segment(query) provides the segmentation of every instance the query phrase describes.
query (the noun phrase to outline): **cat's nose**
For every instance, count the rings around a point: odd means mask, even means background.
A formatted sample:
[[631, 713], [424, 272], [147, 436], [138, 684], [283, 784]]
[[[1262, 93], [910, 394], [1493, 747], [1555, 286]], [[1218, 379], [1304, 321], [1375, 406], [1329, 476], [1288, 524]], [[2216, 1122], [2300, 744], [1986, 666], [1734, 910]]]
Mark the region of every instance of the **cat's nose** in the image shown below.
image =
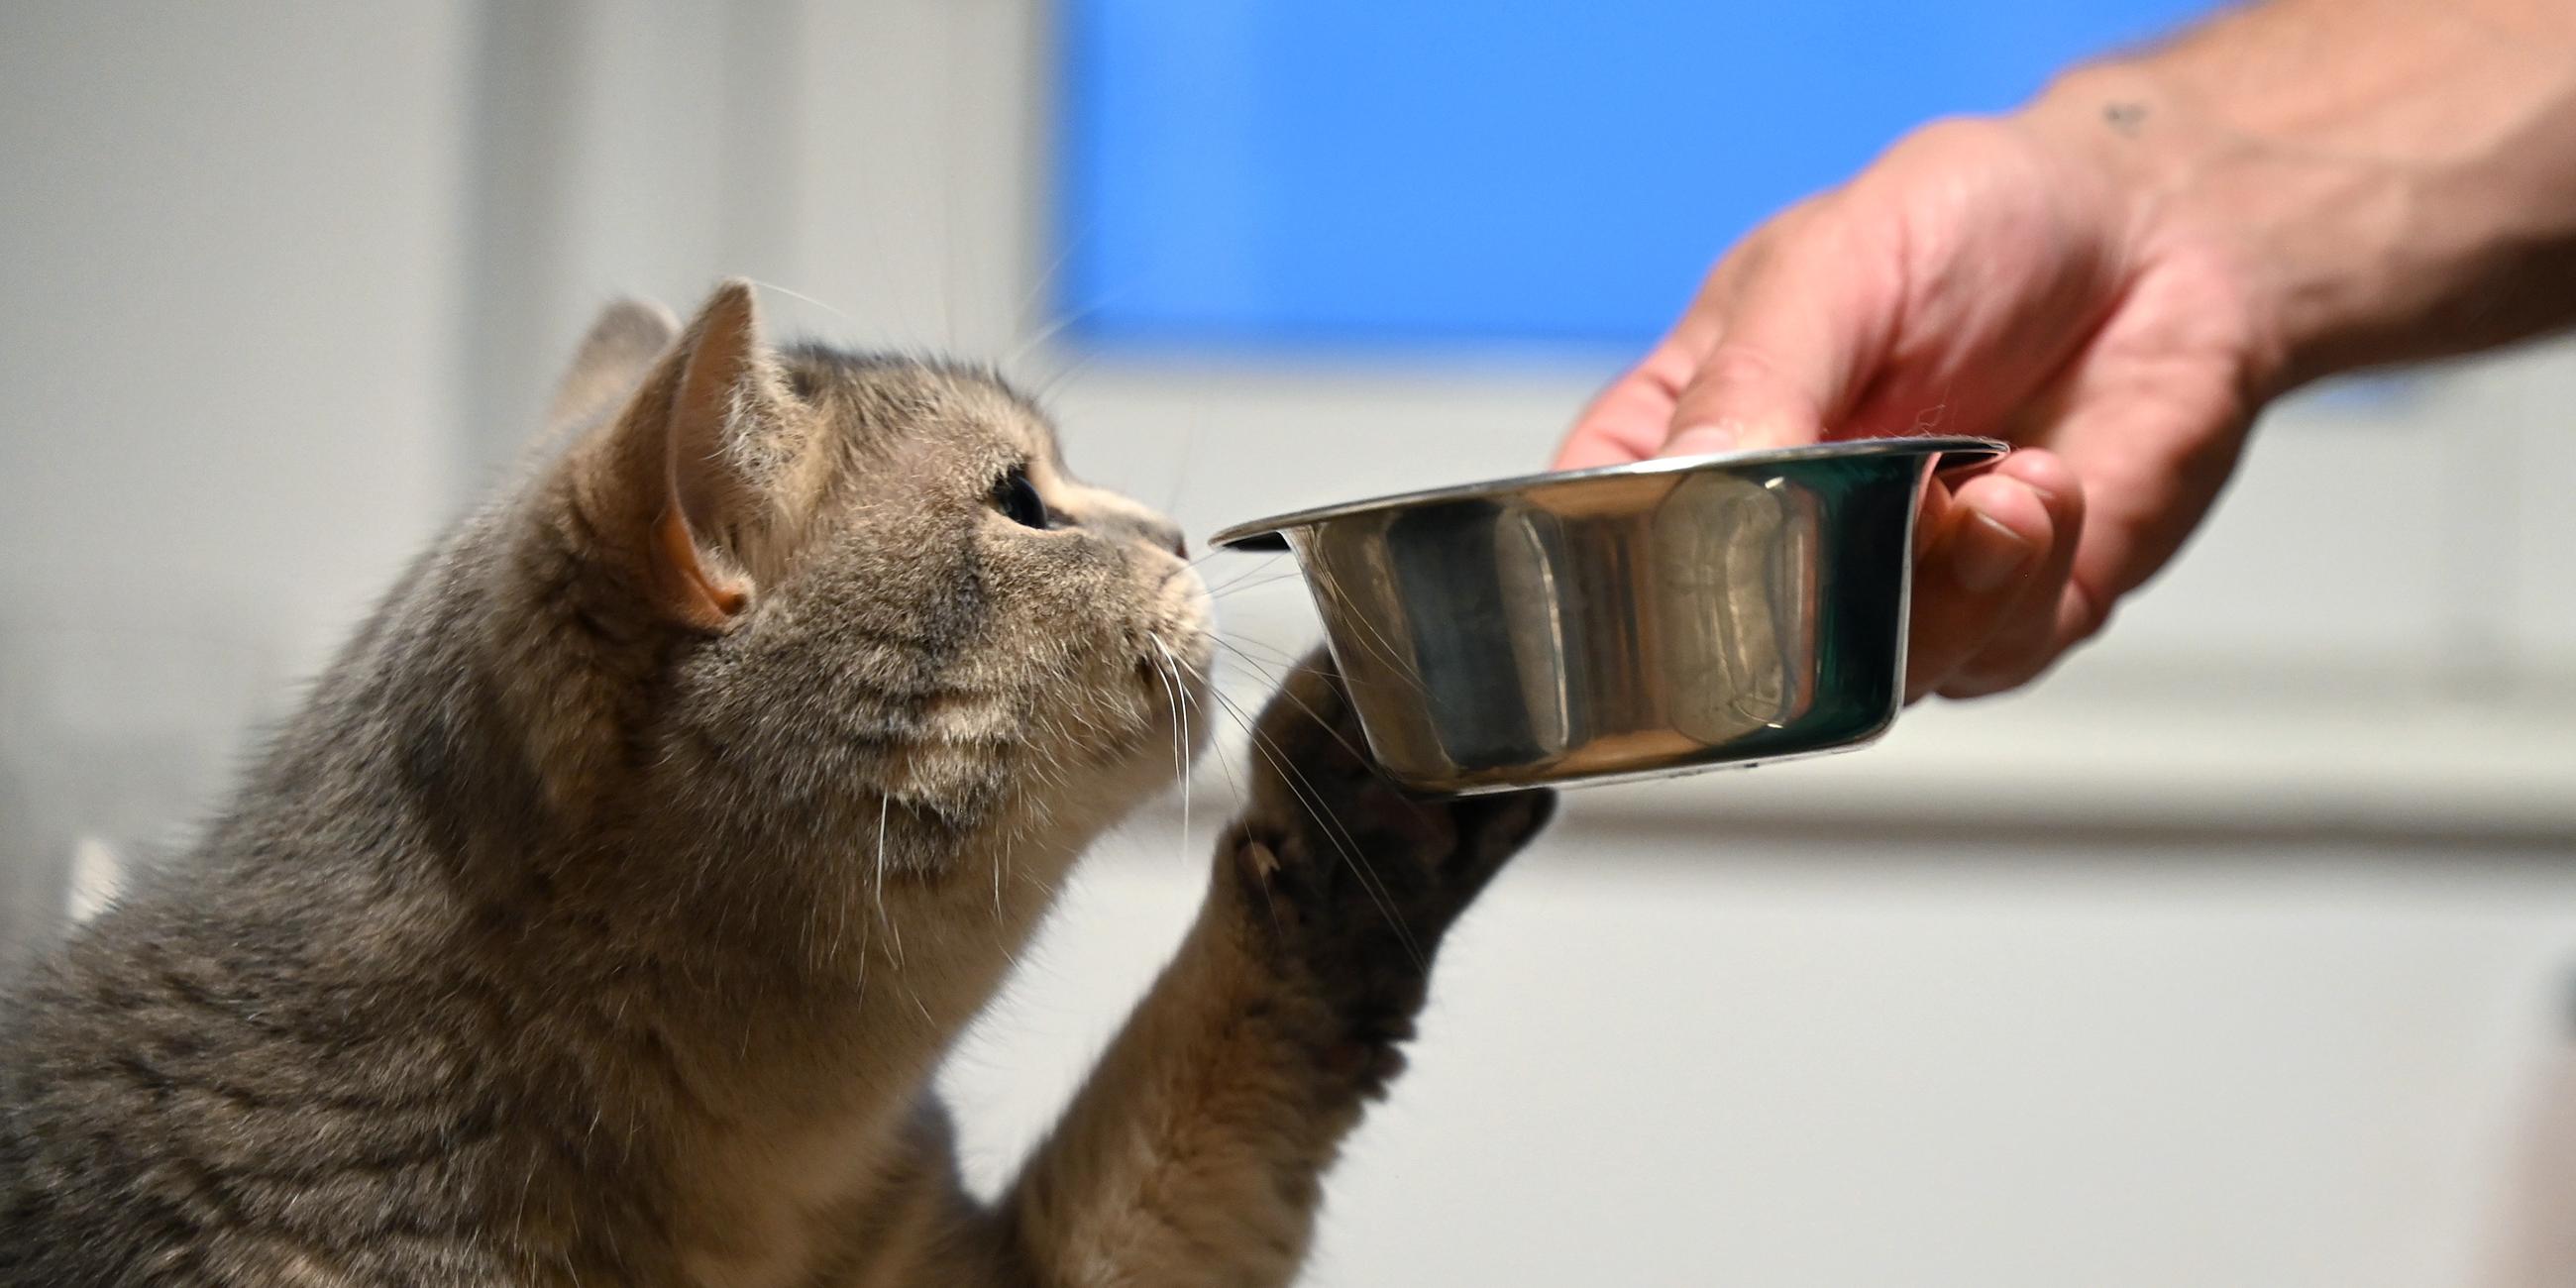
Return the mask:
[[1155, 522], [1145, 526], [1143, 534], [1146, 540], [1167, 550], [1183, 560], [1188, 558], [1185, 536], [1176, 525], [1166, 522]]

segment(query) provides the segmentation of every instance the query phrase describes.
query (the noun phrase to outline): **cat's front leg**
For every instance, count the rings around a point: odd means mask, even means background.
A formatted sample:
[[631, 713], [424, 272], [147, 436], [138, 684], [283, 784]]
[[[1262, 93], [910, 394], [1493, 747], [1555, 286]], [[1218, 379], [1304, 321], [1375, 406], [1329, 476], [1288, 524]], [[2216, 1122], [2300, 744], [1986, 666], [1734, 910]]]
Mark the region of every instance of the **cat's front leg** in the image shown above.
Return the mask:
[[1549, 818], [1554, 800], [1546, 791], [1451, 799], [1416, 798], [1388, 782], [1370, 759], [1331, 661], [1319, 653], [1293, 675], [1257, 722], [1250, 803], [1222, 836], [1209, 894], [1189, 938], [1007, 1199], [1004, 1225], [1016, 1256], [1047, 1284], [1262, 1284], [1287, 1282], [1303, 1260], [1323, 1175], [1364, 1106], [1397, 1073], [1442, 935], [1492, 876]]

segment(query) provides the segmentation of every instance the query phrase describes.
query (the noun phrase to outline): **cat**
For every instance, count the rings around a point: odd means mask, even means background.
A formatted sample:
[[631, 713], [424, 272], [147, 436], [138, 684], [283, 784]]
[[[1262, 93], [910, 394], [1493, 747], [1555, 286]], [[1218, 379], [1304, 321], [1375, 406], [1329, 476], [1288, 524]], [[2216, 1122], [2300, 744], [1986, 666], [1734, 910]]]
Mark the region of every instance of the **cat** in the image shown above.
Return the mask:
[[548, 417], [563, 447], [414, 564], [337, 658], [197, 847], [75, 935], [19, 992], [0, 1052], [0, 1285], [664, 1286], [1275, 1284], [1295, 1277], [1336, 1146], [1396, 1074], [1441, 933], [1553, 809], [1547, 792], [1421, 800], [1378, 775], [1327, 654], [1307, 659], [1261, 712], [1242, 812], [1223, 829], [1195, 926], [1047, 1139], [996, 1202], [963, 1191], [930, 1077], [964, 1025], [988, 1002], [1084, 844], [1182, 771], [1212, 656], [1209, 596], [1169, 522], [1066, 471], [1040, 410], [992, 375], [965, 366], [766, 343], [748, 284], [724, 283], [685, 328], [655, 305], [613, 305], [585, 340]]

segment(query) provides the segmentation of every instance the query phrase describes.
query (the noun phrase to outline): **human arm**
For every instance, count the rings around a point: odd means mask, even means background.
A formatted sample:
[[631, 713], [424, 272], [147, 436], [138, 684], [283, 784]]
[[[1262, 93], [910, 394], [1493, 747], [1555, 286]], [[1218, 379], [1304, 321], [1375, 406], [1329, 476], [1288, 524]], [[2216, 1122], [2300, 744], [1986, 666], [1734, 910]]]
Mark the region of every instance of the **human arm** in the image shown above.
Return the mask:
[[1845, 186], [1786, 210], [1723, 257], [1670, 335], [1587, 410], [1557, 459], [1560, 467], [1925, 429], [2003, 435], [2027, 450], [1930, 505], [1908, 690], [1970, 697], [2023, 684], [2105, 623], [2114, 605], [2170, 560], [2215, 501], [2263, 404], [2296, 385], [2337, 371], [2492, 347], [2576, 320], [2576, 5], [2489, 0], [2435, 6], [2392, 0], [2279, 0], [2225, 16], [2158, 50], [2073, 70], [2016, 114], [1933, 125], [1901, 142]]

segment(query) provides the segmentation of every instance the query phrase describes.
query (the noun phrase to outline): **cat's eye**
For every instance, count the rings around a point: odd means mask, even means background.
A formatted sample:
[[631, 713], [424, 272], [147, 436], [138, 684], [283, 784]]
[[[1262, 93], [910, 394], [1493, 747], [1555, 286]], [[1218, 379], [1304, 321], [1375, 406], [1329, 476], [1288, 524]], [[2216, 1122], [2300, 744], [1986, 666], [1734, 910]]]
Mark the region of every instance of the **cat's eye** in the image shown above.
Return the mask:
[[1015, 522], [1027, 527], [1044, 530], [1053, 527], [1053, 516], [1029, 479], [1024, 467], [1014, 467], [995, 484], [990, 500], [995, 509]]

